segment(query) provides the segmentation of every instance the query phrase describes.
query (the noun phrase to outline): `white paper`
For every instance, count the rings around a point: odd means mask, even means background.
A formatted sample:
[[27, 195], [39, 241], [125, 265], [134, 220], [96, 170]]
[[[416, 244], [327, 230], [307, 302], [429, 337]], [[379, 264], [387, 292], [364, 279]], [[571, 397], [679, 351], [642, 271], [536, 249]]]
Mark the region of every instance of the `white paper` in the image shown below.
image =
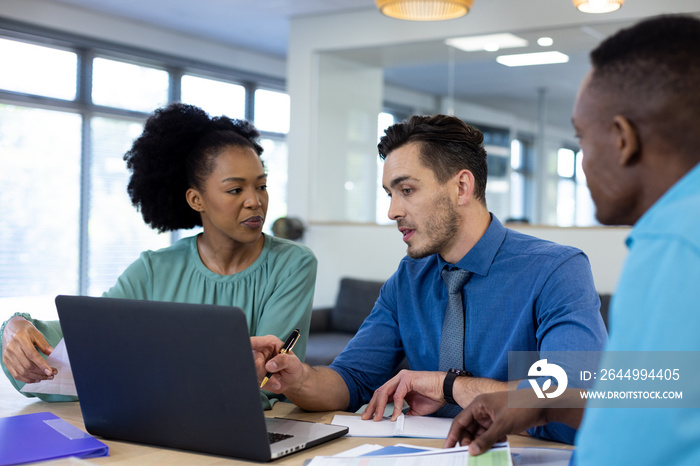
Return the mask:
[[[434, 447], [422, 446], [414, 445], [406, 443], [398, 443], [394, 446], [400, 447], [404, 447], [409, 448], [418, 449], [426, 451], [437, 450], [442, 450], [442, 448]], [[503, 444], [497, 444], [500, 445], [505, 445]]]
[[567, 449], [532, 447], [519, 447], [510, 449], [513, 456], [513, 463], [518, 466], [534, 465], [543, 466], [567, 466], [569, 465], [573, 450]]
[[338, 415], [334, 416], [332, 423], [339, 425], [347, 426], [349, 430], [348, 436], [371, 437], [402, 437], [425, 438], [446, 438], [453, 420], [450, 418], [444, 418], [420, 416], [408, 416], [401, 414], [396, 422], [392, 422], [390, 418], [386, 417], [377, 422], [372, 419], [366, 420], [362, 420], [360, 416], [344, 415]]
[[505, 466], [513, 466], [508, 443], [493, 446], [489, 453], [475, 457], [471, 457], [468, 452], [468, 447], [459, 447], [448, 449], [440, 449], [400, 455], [354, 457], [329, 457], [317, 456], [307, 466], [427, 466], [464, 466], [470, 464], [474, 465]]
[[49, 365], [58, 369], [58, 372], [52, 380], [44, 380], [38, 383], [24, 384], [26, 385], [19, 391], [33, 393], [67, 395], [77, 396], [77, 394], [67, 353], [64, 340], [62, 338], [46, 360]]
[[[364, 444], [339, 453], [332, 456], [337, 457], [358, 457], [367, 455], [369, 453], [377, 452], [383, 450], [389, 449], [393, 447], [407, 448], [412, 450], [410, 454], [421, 452], [443, 450], [442, 448], [430, 447], [414, 445], [402, 443], [398, 443], [392, 446], [386, 446], [375, 444]], [[386, 453], [387, 456], [398, 456], [398, 453]], [[379, 453], [380, 455], [384, 455], [383, 453]]]
[[334, 457], [357, 457], [383, 448], [383, 446], [376, 444], [364, 444], [334, 455]]

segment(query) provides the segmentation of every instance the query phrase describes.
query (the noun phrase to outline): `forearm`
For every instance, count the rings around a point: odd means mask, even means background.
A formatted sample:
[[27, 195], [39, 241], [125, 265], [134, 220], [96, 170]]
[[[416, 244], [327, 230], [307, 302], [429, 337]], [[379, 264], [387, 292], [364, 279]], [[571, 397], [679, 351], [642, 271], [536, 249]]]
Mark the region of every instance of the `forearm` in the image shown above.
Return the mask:
[[453, 396], [455, 400], [461, 407], [465, 407], [471, 403], [478, 395], [492, 392], [512, 390], [517, 386], [518, 381], [504, 382], [488, 378], [464, 377], [458, 377], [455, 381], [453, 388]]
[[[529, 407], [542, 409], [543, 415], [547, 422], [557, 422], [565, 424], [577, 430], [581, 422], [586, 403], [581, 395], [582, 389], [567, 389], [562, 395], [556, 398], [548, 398], [542, 399], [536, 398], [534, 393], [530, 393], [518, 391], [518, 395], [523, 395], [527, 393], [526, 397], [519, 396], [515, 398], [514, 407]], [[484, 378], [458, 377], [453, 388], [453, 396], [460, 406], [466, 407], [480, 394], [502, 391], [515, 391], [520, 381], [501, 382], [492, 379]]]
[[[20, 382], [11, 375], [5, 363], [5, 347], [9, 338], [5, 336], [5, 331], [8, 326], [11, 326], [11, 321], [21, 319], [25, 319], [30, 316], [27, 314], [14, 314], [11, 318], [4, 322], [0, 328], [0, 362], [2, 369], [9, 381], [18, 392], [24, 386], [24, 382]], [[25, 394], [26, 397], [31, 395]]]
[[563, 394], [556, 398], [546, 399], [546, 403], [544, 412], [547, 422], [559, 422], [567, 425], [575, 429], [579, 428], [582, 419], [586, 404], [586, 399], [581, 396], [581, 392], [586, 391], [583, 389], [567, 389]]
[[303, 373], [300, 384], [287, 390], [284, 394], [295, 404], [301, 408], [310, 411], [321, 411], [346, 410], [349, 403], [349, 392], [347, 386], [341, 376], [335, 371], [329, 368], [321, 366], [312, 367], [305, 364], [303, 366]]

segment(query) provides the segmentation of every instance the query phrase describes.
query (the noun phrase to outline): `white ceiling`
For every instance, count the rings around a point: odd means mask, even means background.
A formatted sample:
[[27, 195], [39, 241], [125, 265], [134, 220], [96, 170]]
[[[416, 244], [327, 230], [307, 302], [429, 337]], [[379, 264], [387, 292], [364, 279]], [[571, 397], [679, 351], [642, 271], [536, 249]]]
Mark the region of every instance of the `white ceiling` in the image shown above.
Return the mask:
[[[374, 0], [52, 0], [58, 2], [200, 37], [274, 56], [286, 57], [290, 18], [305, 16], [375, 10]], [[588, 69], [588, 52], [606, 36], [627, 25], [630, 21], [617, 21], [612, 14], [610, 21], [544, 31], [512, 31], [534, 44], [542, 34], [554, 38], [554, 48], [571, 56], [569, 63], [539, 67], [508, 68], [496, 63], [493, 54], [486, 52], [469, 53], [454, 51], [454, 97], [505, 110], [527, 119], [536, 120], [538, 115], [538, 89], [545, 89], [547, 105], [546, 115], [549, 122], [560, 127], [567, 127], [572, 104], [580, 81]], [[448, 47], [439, 41], [387, 47], [344, 51], [342, 55], [358, 60], [384, 66], [386, 82], [437, 95], [446, 95], [448, 91]], [[676, 4], [687, 4], [689, 0], [663, 0], [665, 8], [673, 12]], [[531, 45], [514, 53], [542, 50], [538, 45]], [[627, 0], [627, 2], [649, 2], [653, 0]], [[494, 2], [504, 0], [476, 0]]]
[[287, 55], [287, 39], [289, 31], [289, 19], [298, 16], [305, 16], [375, 8], [373, 0], [53, 0], [59, 3], [67, 4], [143, 23], [150, 24], [184, 33], [282, 57]]

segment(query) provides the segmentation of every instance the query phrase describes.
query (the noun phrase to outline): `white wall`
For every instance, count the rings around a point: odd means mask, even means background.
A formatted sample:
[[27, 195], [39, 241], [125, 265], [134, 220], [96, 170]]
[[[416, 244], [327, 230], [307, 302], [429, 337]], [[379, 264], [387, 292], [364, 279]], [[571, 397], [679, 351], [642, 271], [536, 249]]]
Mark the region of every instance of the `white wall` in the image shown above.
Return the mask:
[[[340, 279], [344, 277], [377, 280], [386, 280], [394, 272], [406, 249], [400, 234], [394, 225], [382, 226], [367, 224], [347, 224], [313, 223], [308, 226], [303, 242], [314, 251], [319, 261], [314, 306], [319, 307], [331, 306], [335, 303]], [[561, 228], [517, 225], [511, 227], [521, 232], [581, 249], [589, 258], [597, 290], [602, 293], [613, 293], [627, 252], [624, 242], [630, 228], [621, 227]]]
[[314, 307], [323, 307], [332, 305], [335, 301], [340, 279], [346, 277], [384, 281], [395, 271], [406, 250], [400, 234], [395, 226], [383, 226], [371, 224], [332, 223], [314, 223], [307, 227], [303, 242], [313, 250], [318, 260], [318, 270], [314, 303]]

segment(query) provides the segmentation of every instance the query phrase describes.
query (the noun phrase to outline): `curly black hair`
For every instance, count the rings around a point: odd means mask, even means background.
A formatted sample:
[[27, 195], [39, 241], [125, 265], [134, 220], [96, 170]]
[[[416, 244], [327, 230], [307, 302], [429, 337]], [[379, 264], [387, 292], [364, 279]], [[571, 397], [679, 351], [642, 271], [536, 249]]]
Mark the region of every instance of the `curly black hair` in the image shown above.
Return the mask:
[[201, 215], [188, 205], [185, 194], [190, 187], [203, 190], [204, 180], [213, 172], [215, 158], [227, 147], [251, 147], [259, 157], [263, 150], [258, 141], [259, 133], [249, 122], [224, 116], [211, 117], [200, 108], [180, 103], [176, 103], [156, 110], [146, 121], [143, 132], [134, 142], [131, 148], [124, 156], [128, 168], [132, 173], [127, 189], [133, 205], [140, 211], [146, 223], [160, 232], [191, 228], [202, 225]]

